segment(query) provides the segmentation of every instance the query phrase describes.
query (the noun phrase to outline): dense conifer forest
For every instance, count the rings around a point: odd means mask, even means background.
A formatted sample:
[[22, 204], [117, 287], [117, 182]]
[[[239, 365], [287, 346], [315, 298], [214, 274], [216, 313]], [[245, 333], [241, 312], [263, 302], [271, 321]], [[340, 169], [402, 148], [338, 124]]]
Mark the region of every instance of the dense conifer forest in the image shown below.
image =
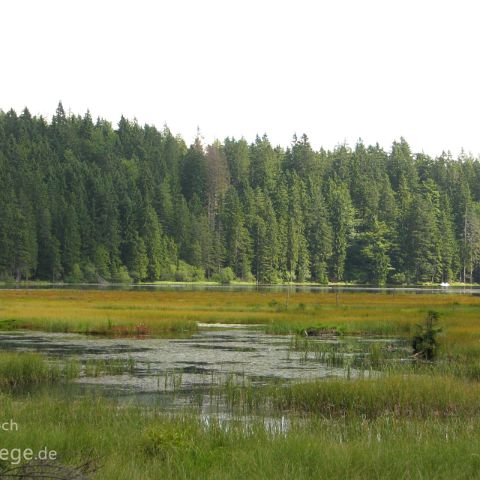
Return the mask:
[[199, 136], [192, 146], [170, 132], [122, 118], [116, 128], [103, 119], [93, 120], [90, 115], [67, 115], [60, 103], [51, 122], [28, 112], [0, 112], [0, 280], [38, 279], [73, 282], [116, 282], [170, 280], [189, 281], [232, 277], [261, 283], [345, 281], [378, 284], [480, 280], [480, 161], [465, 154], [453, 159], [448, 153], [436, 158], [412, 152], [404, 139], [394, 143], [388, 152], [378, 145], [340, 145], [332, 151], [314, 151], [305, 135], [294, 139], [287, 149], [272, 145], [266, 136], [256, 138], [253, 143], [231, 137], [205, 146]]

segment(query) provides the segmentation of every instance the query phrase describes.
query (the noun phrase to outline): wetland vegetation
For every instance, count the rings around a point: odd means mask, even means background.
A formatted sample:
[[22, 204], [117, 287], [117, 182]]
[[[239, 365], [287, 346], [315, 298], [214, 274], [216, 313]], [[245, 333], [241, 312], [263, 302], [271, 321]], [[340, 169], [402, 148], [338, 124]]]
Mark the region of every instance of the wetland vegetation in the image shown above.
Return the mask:
[[[456, 294], [374, 293], [317, 293], [295, 290], [289, 293], [269, 291], [134, 291], [0, 290], [0, 320], [3, 350], [0, 356], [0, 397], [3, 419], [13, 419], [21, 427], [15, 432], [0, 432], [2, 448], [47, 448], [57, 450], [59, 463], [75, 466], [92, 460], [99, 469], [91, 478], [112, 479], [334, 478], [357, 479], [475, 478], [480, 464], [480, 296]], [[438, 346], [434, 360], [414, 356], [413, 339], [433, 309], [442, 329], [436, 336]], [[79, 390], [81, 385], [127, 385], [133, 377], [142, 380], [135, 384], [142, 391], [151, 384], [147, 403], [138, 395], [129, 401], [119, 391]], [[224, 361], [246, 361], [234, 372], [213, 371], [212, 364]], [[205, 361], [194, 368], [188, 362], [188, 352], [197, 352]], [[270, 358], [269, 368], [279, 375], [262, 375], [255, 362], [265, 363]], [[166, 396], [178, 398], [174, 410], [165, 403]]]

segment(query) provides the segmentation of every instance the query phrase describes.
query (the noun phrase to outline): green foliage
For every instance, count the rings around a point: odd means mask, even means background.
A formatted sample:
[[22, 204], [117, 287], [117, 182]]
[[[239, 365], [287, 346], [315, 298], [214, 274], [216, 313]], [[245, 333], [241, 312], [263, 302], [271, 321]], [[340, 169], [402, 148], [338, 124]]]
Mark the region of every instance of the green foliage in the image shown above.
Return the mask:
[[345, 183], [330, 179], [328, 186], [328, 199], [333, 236], [332, 248], [331, 267], [332, 275], [334, 280], [339, 281], [344, 280], [346, 257], [347, 259], [347, 251], [351, 241], [353, 233], [355, 212], [353, 207], [348, 189]]
[[172, 428], [172, 424], [166, 423], [164, 425], [148, 428], [143, 432], [141, 440], [141, 448], [147, 456], [159, 458], [165, 460], [170, 456], [175, 456], [181, 454], [185, 449], [193, 447], [193, 441], [191, 435], [190, 429], [184, 428], [180, 429]]
[[[0, 278], [77, 282], [139, 281], [210, 278], [224, 268], [231, 268], [236, 278], [264, 283], [350, 281], [383, 285], [387, 283], [480, 281], [480, 190], [472, 179], [480, 178], [480, 161], [463, 155], [460, 163], [446, 155], [434, 159], [422, 154], [412, 154], [405, 138], [393, 143], [391, 152], [359, 142], [354, 149], [341, 144], [332, 151], [314, 151], [306, 135], [294, 136], [290, 148], [273, 147], [266, 135], [251, 143], [230, 138], [204, 146], [199, 136], [190, 147], [169, 132], [122, 118], [116, 128], [102, 118], [94, 123], [88, 113], [84, 116], [67, 115], [60, 104], [50, 123], [28, 113], [0, 112]], [[182, 262], [196, 268], [175, 267]]]
[[191, 282], [200, 281], [205, 279], [204, 272], [201, 268], [190, 265], [185, 262], [180, 261], [175, 272], [174, 277], [175, 281], [184, 282]]
[[360, 244], [360, 252], [363, 262], [362, 262], [367, 282], [380, 285], [385, 285], [391, 268], [389, 253], [391, 245], [386, 236], [388, 231], [387, 227], [384, 223], [375, 221], [375, 219], [372, 226], [366, 231], [360, 234], [357, 239]]
[[233, 271], [230, 267], [226, 267], [221, 269], [219, 273], [214, 276], [213, 279], [223, 285], [229, 285], [235, 278], [235, 276]]
[[439, 313], [435, 311], [429, 311], [427, 314], [424, 325], [417, 325], [417, 332], [412, 341], [412, 345], [414, 353], [417, 357], [427, 360], [434, 360], [437, 354], [438, 348], [438, 344], [437, 335], [443, 330], [438, 325]]
[[88, 262], [87, 262], [83, 269], [84, 275], [84, 281], [87, 283], [97, 283], [97, 276], [96, 272], [95, 267], [92, 263]]
[[63, 378], [67, 379], [78, 376], [78, 370], [74, 364], [70, 362], [61, 365], [47, 361], [45, 357], [36, 353], [24, 352], [20, 353], [4, 352], [0, 352], [0, 390], [5, 391], [16, 388], [37, 384], [46, 384], [58, 381]]
[[104, 244], [100, 244], [95, 248], [94, 260], [96, 271], [101, 281], [109, 280], [111, 276], [110, 265], [110, 256], [107, 248]]
[[128, 284], [132, 283], [132, 279], [129, 274], [128, 269], [124, 266], [122, 264], [114, 274], [112, 278], [115, 283], [121, 283]]
[[[75, 399], [52, 395], [28, 396], [19, 400], [6, 396], [2, 397], [4, 418], [16, 420], [20, 428], [17, 432], [3, 434], [3, 448], [40, 449], [46, 445], [62, 454], [57, 464], [80, 465], [92, 459], [98, 459], [99, 471], [94, 475], [103, 480], [159, 479], [182, 480], [197, 478], [213, 480], [262, 479], [280, 479], [333, 478], [359, 480], [419, 479], [470, 479], [478, 477], [479, 422], [477, 417], [410, 418], [386, 415], [373, 418], [357, 417], [326, 418], [318, 415], [297, 418], [293, 415], [281, 418], [269, 413], [268, 419], [254, 417], [242, 422], [234, 420], [226, 422], [211, 415], [206, 418], [185, 411], [167, 416], [160, 406], [151, 406], [146, 415], [145, 410], [131, 405], [116, 405], [111, 399], [87, 397]], [[376, 395], [382, 393], [379, 387], [370, 396], [370, 403], [375, 404]], [[345, 394], [356, 392], [352, 387]], [[419, 381], [414, 386], [420, 391]]]
[[84, 276], [82, 271], [78, 263], [77, 263], [73, 265], [73, 266], [70, 274], [66, 277], [66, 281], [70, 283], [82, 283], [84, 280]]

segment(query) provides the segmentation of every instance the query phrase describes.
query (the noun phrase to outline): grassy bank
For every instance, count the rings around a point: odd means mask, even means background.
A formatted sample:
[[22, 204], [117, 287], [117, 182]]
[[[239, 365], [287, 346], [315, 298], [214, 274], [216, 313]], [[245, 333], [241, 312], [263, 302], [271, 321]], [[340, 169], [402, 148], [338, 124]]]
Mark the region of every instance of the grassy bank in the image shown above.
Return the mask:
[[[153, 479], [290, 479], [321, 478], [360, 479], [477, 478], [480, 465], [480, 298], [463, 295], [439, 295], [344, 293], [340, 294], [290, 293], [230, 292], [127, 291], [21, 290], [0, 292], [0, 329], [29, 329], [109, 335], [184, 335], [195, 331], [198, 322], [262, 324], [265, 330], [276, 333], [301, 332], [310, 327], [329, 332], [399, 335], [408, 338], [430, 309], [438, 310], [441, 319], [440, 356], [436, 362], [400, 362], [390, 356], [373, 343], [363, 359], [364, 377], [353, 379], [333, 379], [285, 385], [252, 386], [247, 380], [239, 384], [229, 381], [211, 390], [211, 396], [223, 399], [231, 419], [223, 421], [198, 415], [201, 395], [192, 397], [192, 406], [169, 416], [160, 404], [147, 407], [125, 406], [110, 398], [75, 397], [60, 388], [27, 394], [28, 387], [64, 382], [83, 375], [93, 376], [129, 372], [135, 367], [130, 361], [67, 362], [30, 353], [0, 353], [0, 421], [12, 419], [19, 425], [18, 431], [0, 431], [0, 447], [9, 449], [44, 448], [58, 452], [58, 463], [77, 466], [93, 459], [99, 469], [94, 479], [148, 480]], [[331, 347], [297, 336], [292, 341], [292, 352], [313, 356], [321, 362], [342, 366]]]
[[371, 419], [384, 416], [395, 418], [415, 418], [420, 419], [448, 417], [469, 418], [480, 414], [480, 384], [446, 375], [436, 374], [412, 374], [408, 375], [391, 372], [379, 376], [358, 378], [353, 380], [336, 378], [286, 385], [272, 385], [261, 388], [247, 385], [228, 386], [225, 390], [231, 410], [249, 413], [275, 412], [279, 414], [314, 415], [326, 418], [358, 418]]
[[300, 333], [309, 327], [335, 329], [340, 332], [370, 333], [388, 335], [410, 336], [415, 324], [422, 322], [426, 312], [433, 309], [439, 312], [444, 333], [443, 351], [446, 356], [462, 356], [466, 360], [480, 356], [480, 297], [464, 295], [349, 293], [330, 293], [292, 292], [287, 296], [285, 292], [169, 291], [89, 291], [67, 290], [9, 290], [0, 292], [0, 330], [22, 328], [59, 332], [75, 332], [105, 335], [143, 335], [188, 334], [196, 331], [198, 322], [208, 322], [262, 324], [267, 331], [273, 333]]
[[170, 329], [179, 324], [199, 321], [241, 323], [261, 323], [274, 325], [294, 331], [313, 325], [331, 325], [351, 331], [402, 332], [421, 319], [427, 309], [439, 310], [444, 319], [459, 333], [475, 329], [477, 316], [480, 311], [480, 298], [463, 295], [345, 293], [338, 294], [330, 293], [321, 294], [306, 292], [291, 293], [287, 298], [286, 293], [271, 292], [175, 291], [160, 291], [156, 292], [134, 291], [29, 290], [0, 290], [0, 318], [4, 326], [15, 323], [19, 326], [46, 328], [62, 328], [76, 330], [101, 330], [118, 325], [146, 325], [153, 329]]
[[0, 401], [4, 418], [12, 418], [19, 425], [18, 432], [0, 432], [1, 446], [8, 449], [19, 448], [57, 450], [59, 463], [77, 465], [96, 458], [99, 468], [96, 478], [133, 480], [166, 479], [279, 479], [328, 478], [363, 479], [476, 478], [480, 464], [478, 453], [480, 445], [480, 422], [477, 417], [467, 418], [450, 417], [433, 419], [408, 418], [383, 415], [370, 420], [361, 417], [332, 419], [311, 416], [307, 420], [292, 417], [283, 431], [277, 431], [261, 418], [246, 423], [231, 421], [227, 428], [214, 419], [207, 423], [187, 412], [170, 418], [154, 408], [147, 411], [133, 407], [118, 408], [109, 401], [98, 399], [61, 399], [49, 396], [19, 401], [9, 396], [1, 396]]

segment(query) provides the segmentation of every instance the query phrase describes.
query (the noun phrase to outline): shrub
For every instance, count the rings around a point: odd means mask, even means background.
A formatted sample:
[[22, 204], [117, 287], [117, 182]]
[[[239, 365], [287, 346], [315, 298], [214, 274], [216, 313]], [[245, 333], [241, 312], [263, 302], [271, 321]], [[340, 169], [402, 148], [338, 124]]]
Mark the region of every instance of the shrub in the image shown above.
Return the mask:
[[88, 283], [97, 283], [97, 276], [95, 266], [91, 263], [86, 263], [83, 269], [84, 273], [84, 280]]
[[214, 280], [219, 282], [220, 284], [224, 285], [228, 285], [234, 280], [235, 276], [233, 271], [230, 267], [226, 267], [222, 269], [214, 276]]
[[192, 277], [193, 281], [201, 281], [205, 280], [205, 274], [204, 270], [200, 267], [192, 267]]
[[424, 325], [417, 325], [417, 333], [412, 340], [412, 345], [415, 355], [426, 360], [433, 360], [436, 356], [438, 347], [437, 336], [442, 330], [437, 325], [439, 317], [439, 313], [435, 311], [429, 311], [427, 314]]
[[72, 270], [68, 276], [66, 277], [66, 281], [69, 283], [80, 283], [84, 281], [84, 278], [83, 273], [79, 265], [80, 264], [74, 264]]
[[113, 277], [114, 282], [119, 283], [129, 284], [133, 282], [126, 267], [122, 265], [118, 269], [115, 273]]
[[186, 449], [193, 447], [193, 443], [189, 436], [187, 431], [183, 430], [178, 430], [167, 424], [163, 425], [163, 426], [151, 427], [143, 432], [141, 439], [141, 445], [144, 452], [149, 456], [156, 457], [162, 460], [166, 460], [169, 456], [176, 456]]
[[405, 274], [401, 272], [399, 272], [391, 275], [390, 279], [390, 283], [396, 285], [404, 285], [408, 283], [408, 282], [407, 278]]
[[204, 280], [204, 271], [202, 268], [193, 266], [185, 262], [180, 261], [174, 276], [175, 280], [181, 282], [186, 282], [199, 281]]
[[252, 283], [256, 281], [256, 279], [254, 275], [249, 271], [246, 271], [243, 275], [243, 277], [242, 277], [244, 281]]

